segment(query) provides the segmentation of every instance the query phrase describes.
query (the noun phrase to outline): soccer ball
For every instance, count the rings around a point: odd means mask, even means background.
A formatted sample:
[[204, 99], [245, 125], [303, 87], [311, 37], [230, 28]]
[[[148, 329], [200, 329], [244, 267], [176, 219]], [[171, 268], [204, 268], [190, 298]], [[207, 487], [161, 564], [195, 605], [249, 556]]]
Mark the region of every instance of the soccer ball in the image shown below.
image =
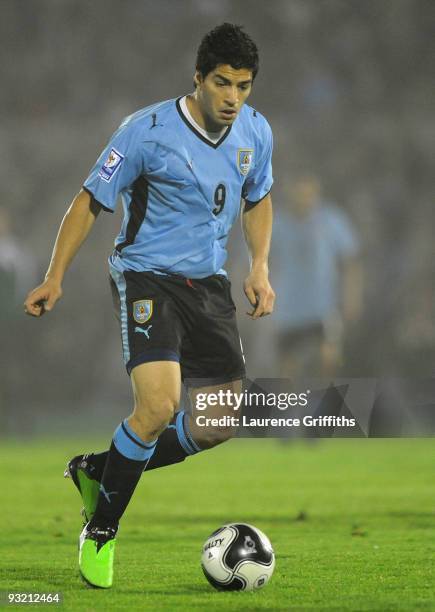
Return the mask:
[[254, 526], [243, 523], [231, 523], [223, 526], [211, 534], [204, 544], [201, 563], [204, 574], [212, 586], [219, 590], [243, 590], [250, 591], [261, 588], [269, 581], [273, 573], [275, 565], [275, 558], [272, 546], [267, 536]]

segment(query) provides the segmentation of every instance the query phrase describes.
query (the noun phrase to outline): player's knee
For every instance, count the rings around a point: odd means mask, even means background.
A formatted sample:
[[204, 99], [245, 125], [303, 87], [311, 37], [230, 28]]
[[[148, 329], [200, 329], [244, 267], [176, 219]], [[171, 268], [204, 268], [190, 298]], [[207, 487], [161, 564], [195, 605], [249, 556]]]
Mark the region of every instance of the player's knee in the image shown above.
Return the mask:
[[154, 439], [159, 436], [161, 432], [165, 429], [170, 420], [170, 417], [164, 414], [148, 415], [149, 416], [134, 414], [129, 420], [130, 424], [139, 437], [145, 441], [148, 441]]
[[167, 426], [171, 420], [177, 408], [177, 402], [167, 396], [153, 402], [136, 402], [134, 413], [131, 418], [133, 427], [137, 434], [145, 440], [150, 437], [158, 436]]

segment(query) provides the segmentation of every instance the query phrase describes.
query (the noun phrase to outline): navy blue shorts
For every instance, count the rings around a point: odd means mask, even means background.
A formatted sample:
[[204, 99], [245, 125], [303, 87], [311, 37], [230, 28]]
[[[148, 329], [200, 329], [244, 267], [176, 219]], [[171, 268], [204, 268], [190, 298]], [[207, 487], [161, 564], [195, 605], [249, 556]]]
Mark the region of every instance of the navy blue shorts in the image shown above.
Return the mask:
[[224, 275], [215, 275], [202, 279], [189, 279], [174, 275], [158, 275], [151, 272], [141, 272], [129, 271], [121, 273], [111, 269], [110, 279], [116, 315], [120, 323], [125, 365], [129, 374], [135, 366], [146, 362], [159, 361], [176, 361], [180, 363], [182, 378], [191, 386], [202, 386], [222, 383], [245, 378], [245, 363], [236, 318], [236, 309], [231, 296], [231, 284]]

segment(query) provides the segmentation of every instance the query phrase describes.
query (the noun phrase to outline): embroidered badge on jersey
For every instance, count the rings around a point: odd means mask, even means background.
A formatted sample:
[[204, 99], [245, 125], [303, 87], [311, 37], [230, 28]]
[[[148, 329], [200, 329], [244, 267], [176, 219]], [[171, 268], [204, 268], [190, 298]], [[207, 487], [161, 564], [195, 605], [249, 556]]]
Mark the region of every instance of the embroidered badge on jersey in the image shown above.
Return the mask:
[[146, 323], [151, 317], [153, 313], [153, 301], [148, 299], [144, 300], [140, 300], [133, 303], [133, 317], [136, 322], [140, 324]]
[[114, 148], [112, 148], [106, 161], [100, 170], [99, 175], [104, 181], [109, 182], [117, 170], [120, 166], [125, 157]]
[[252, 161], [253, 153], [253, 149], [238, 149], [238, 157], [237, 161], [238, 167], [242, 175], [245, 176], [248, 174]]

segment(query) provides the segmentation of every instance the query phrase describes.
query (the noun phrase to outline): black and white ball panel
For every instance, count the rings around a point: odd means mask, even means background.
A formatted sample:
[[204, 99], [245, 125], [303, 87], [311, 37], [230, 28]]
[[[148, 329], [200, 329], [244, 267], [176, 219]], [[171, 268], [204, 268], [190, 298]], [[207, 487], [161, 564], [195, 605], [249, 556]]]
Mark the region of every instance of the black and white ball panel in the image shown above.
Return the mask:
[[229, 583], [233, 573], [231, 568], [225, 566], [223, 559], [225, 553], [229, 548], [231, 544], [237, 536], [237, 532], [229, 526], [225, 526], [214, 532], [207, 540], [203, 548], [202, 561], [202, 566], [205, 573], [210, 575], [217, 581], [222, 584]]
[[273, 574], [275, 563], [274, 551], [268, 538], [258, 529], [250, 525], [242, 523], [232, 523], [224, 526], [211, 534], [205, 543], [202, 556], [202, 567], [204, 574], [210, 583], [218, 590], [251, 590], [260, 588], [265, 585]]
[[230, 576], [229, 580], [224, 583], [222, 583], [217, 580], [210, 574], [206, 570], [202, 565], [203, 572], [205, 576], [211, 585], [218, 590], [224, 591], [228, 591], [245, 590], [247, 586], [246, 580], [243, 579], [236, 576]]
[[265, 541], [265, 536], [258, 530], [249, 525], [240, 523], [230, 525], [230, 529], [235, 530], [236, 534], [231, 546], [227, 548], [223, 559], [225, 566], [233, 571], [237, 571], [238, 566], [246, 561], [251, 560], [263, 565], [268, 566], [272, 563], [274, 557], [273, 550], [268, 541]]

